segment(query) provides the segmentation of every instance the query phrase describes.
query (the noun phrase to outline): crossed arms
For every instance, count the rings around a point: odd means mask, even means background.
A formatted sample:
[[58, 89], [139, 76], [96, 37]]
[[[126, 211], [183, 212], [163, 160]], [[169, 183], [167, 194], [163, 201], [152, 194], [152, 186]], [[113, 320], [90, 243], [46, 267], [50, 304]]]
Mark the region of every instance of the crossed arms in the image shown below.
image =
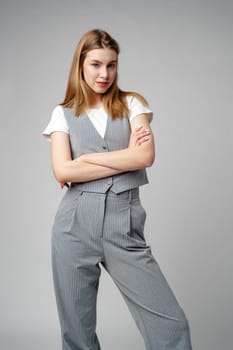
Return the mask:
[[56, 179], [63, 185], [68, 182], [84, 182], [98, 179], [130, 171], [141, 169], [152, 166], [155, 159], [155, 153], [154, 138], [150, 126], [148, 116], [141, 114], [133, 119], [131, 122], [131, 135], [129, 144], [127, 148], [120, 150], [108, 152], [101, 152], [84, 154], [72, 161], [69, 139], [69, 135], [63, 132], [53, 132], [51, 135], [51, 158], [53, 171]]

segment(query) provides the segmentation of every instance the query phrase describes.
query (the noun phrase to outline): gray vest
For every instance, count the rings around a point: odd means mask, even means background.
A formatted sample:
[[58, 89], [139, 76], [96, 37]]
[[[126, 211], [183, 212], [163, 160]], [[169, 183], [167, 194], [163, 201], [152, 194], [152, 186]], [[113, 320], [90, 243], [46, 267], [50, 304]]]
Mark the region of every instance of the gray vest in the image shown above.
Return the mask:
[[[104, 138], [102, 138], [86, 114], [79, 117], [76, 117], [69, 108], [64, 108], [64, 114], [69, 128], [70, 136], [70, 141], [72, 156], [73, 160], [82, 154], [100, 152], [107, 152], [127, 148], [129, 143], [130, 133], [130, 124], [128, 118], [116, 119], [108, 118], [107, 123], [106, 130]], [[72, 186], [77, 185], [80, 190], [105, 193], [111, 188], [111, 191], [118, 193], [143, 185], [149, 183], [145, 169], [126, 172], [117, 175], [83, 183], [73, 183]]]

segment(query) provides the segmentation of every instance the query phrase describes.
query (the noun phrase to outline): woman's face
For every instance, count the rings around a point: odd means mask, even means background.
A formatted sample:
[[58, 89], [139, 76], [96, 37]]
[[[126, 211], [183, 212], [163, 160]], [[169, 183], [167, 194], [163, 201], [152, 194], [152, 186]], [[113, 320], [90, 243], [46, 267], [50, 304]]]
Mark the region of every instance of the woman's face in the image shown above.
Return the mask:
[[117, 73], [117, 53], [113, 49], [107, 48], [101, 48], [99, 49], [94, 49], [88, 52], [84, 60], [83, 67], [83, 73], [84, 79], [87, 84], [92, 90], [92, 91], [98, 95], [102, 95], [110, 88], [114, 81], [116, 77]]

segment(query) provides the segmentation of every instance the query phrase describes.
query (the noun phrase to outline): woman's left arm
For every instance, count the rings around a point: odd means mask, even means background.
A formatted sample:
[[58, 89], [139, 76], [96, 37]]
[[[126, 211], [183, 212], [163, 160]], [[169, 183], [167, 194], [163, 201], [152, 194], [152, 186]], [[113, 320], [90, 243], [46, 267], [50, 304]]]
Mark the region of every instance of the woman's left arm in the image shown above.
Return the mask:
[[131, 121], [131, 129], [133, 134], [139, 125], [146, 129], [149, 129], [148, 140], [139, 144], [133, 145], [129, 145], [129, 147], [121, 150], [106, 152], [91, 153], [85, 154], [79, 157], [80, 160], [94, 164], [111, 167], [123, 171], [131, 171], [151, 167], [154, 162], [155, 158], [155, 148], [154, 139], [152, 131], [150, 127], [150, 122], [148, 116], [144, 114], [140, 114]]

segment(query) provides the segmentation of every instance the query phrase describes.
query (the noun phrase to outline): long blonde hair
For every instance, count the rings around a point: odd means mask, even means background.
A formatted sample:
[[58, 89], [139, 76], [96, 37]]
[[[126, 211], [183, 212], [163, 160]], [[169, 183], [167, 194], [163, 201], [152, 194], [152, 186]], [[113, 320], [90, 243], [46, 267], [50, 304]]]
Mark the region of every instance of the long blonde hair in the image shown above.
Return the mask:
[[[95, 49], [104, 48], [106, 47], [114, 50], [118, 55], [120, 51], [119, 45], [116, 40], [111, 37], [107, 32], [99, 29], [94, 29], [85, 33], [80, 40], [76, 48], [70, 70], [66, 92], [64, 101], [59, 105], [65, 107], [74, 109], [74, 113], [77, 117], [84, 113], [91, 105], [91, 89], [84, 80], [82, 72], [84, 59], [89, 51]], [[145, 98], [136, 92], [124, 91], [120, 89], [117, 84], [117, 75], [111, 87], [103, 95], [102, 103], [105, 110], [112, 118], [122, 118], [128, 114], [129, 112], [125, 99], [126, 96], [133, 96], [137, 98], [145, 105], [147, 105]]]

